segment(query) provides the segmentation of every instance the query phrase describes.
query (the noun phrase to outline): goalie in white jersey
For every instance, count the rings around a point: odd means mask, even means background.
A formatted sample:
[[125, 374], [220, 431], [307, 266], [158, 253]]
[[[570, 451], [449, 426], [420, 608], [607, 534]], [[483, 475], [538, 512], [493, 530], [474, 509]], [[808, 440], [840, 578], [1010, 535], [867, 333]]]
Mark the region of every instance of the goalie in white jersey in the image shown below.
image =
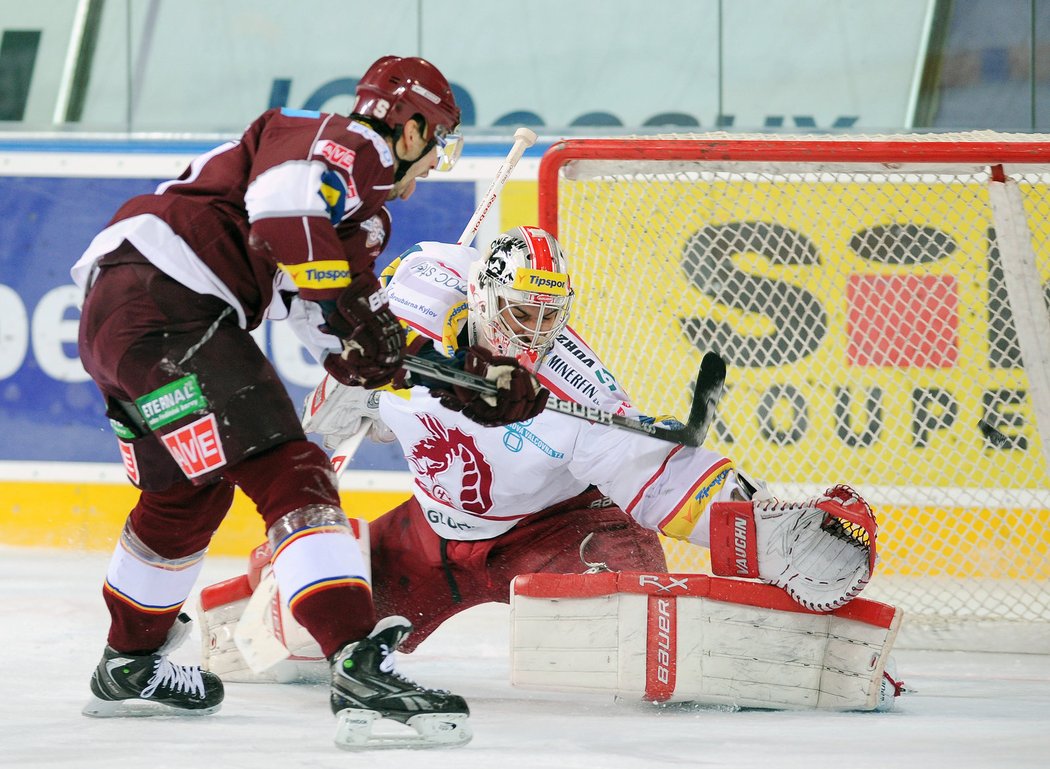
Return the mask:
[[[584, 567], [580, 557], [623, 571], [665, 572], [666, 565], [657, 532], [710, 548], [715, 574], [762, 579], [785, 589], [797, 602], [814, 611], [829, 611], [846, 603], [868, 583], [875, 558], [875, 520], [868, 505], [843, 485], [803, 504], [777, 504], [726, 457], [702, 447], [688, 447], [547, 410], [531, 419], [501, 426], [484, 426], [493, 405], [477, 395], [434, 382], [394, 381], [408, 389], [370, 391], [341, 385], [326, 377], [307, 404], [304, 426], [324, 436], [330, 449], [362, 429], [378, 440], [399, 440], [414, 480], [413, 496], [369, 525], [372, 590], [378, 615], [404, 615], [416, 629], [398, 648], [409, 652], [448, 618], [481, 602], [507, 602], [513, 577], [528, 573], [577, 573]], [[465, 355], [485, 354], [490, 378], [499, 377], [499, 364], [509, 356], [527, 365], [553, 396], [626, 416], [643, 417], [595, 353], [567, 324], [574, 296], [565, 256], [556, 240], [542, 229], [521, 226], [497, 238], [483, 255], [471, 247], [424, 242], [407, 251], [387, 272], [391, 309], [410, 329], [409, 351], [452, 363]], [[231, 594], [225, 582], [201, 593], [205, 611], [247, 596]], [[254, 554], [254, 572], [242, 584], [254, 586], [269, 553]], [[514, 401], [503, 389], [494, 421], [504, 420]], [[534, 392], [522, 396], [532, 409]]]

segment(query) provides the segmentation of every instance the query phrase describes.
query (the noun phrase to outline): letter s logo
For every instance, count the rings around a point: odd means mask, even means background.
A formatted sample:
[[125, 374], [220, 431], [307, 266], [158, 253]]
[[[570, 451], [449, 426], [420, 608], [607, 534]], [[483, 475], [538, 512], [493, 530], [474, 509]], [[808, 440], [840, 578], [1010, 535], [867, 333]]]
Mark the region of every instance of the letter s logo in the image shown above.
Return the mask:
[[769, 318], [772, 330], [766, 333], [740, 333], [728, 322], [703, 316], [680, 318], [682, 333], [701, 350], [720, 349], [734, 366], [773, 367], [795, 362], [816, 350], [827, 333], [827, 315], [818, 297], [803, 288], [785, 280], [758, 276], [738, 268], [732, 261], [737, 254], [758, 254], [774, 266], [820, 265], [821, 257], [812, 241], [804, 234], [775, 223], [744, 221], [702, 227], [687, 242], [683, 251], [682, 268], [687, 278], [703, 294], [722, 305]]

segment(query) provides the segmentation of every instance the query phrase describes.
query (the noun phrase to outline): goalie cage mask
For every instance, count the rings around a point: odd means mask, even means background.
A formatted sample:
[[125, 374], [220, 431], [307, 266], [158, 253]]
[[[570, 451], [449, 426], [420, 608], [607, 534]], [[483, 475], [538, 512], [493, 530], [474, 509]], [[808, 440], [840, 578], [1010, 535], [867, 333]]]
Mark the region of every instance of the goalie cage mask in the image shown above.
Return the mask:
[[471, 345], [484, 341], [497, 354], [517, 358], [521, 364], [534, 371], [567, 324], [574, 293], [570, 283], [567, 259], [556, 239], [549, 233], [537, 227], [517, 227], [498, 236], [490, 245], [485, 257], [471, 266], [468, 284], [469, 329]]

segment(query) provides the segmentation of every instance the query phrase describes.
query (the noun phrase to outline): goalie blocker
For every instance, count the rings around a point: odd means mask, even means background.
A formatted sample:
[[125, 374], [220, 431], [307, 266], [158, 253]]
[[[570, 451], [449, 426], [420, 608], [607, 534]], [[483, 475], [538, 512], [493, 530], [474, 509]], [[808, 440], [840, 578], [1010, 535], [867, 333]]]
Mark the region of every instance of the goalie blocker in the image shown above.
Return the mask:
[[524, 688], [604, 693], [661, 703], [685, 701], [768, 709], [887, 710], [902, 687], [885, 673], [888, 659], [903, 613], [891, 606], [859, 598], [830, 613], [809, 612], [775, 586], [696, 574], [653, 574], [607, 572], [581, 575], [530, 574], [517, 577], [511, 587], [511, 683]]

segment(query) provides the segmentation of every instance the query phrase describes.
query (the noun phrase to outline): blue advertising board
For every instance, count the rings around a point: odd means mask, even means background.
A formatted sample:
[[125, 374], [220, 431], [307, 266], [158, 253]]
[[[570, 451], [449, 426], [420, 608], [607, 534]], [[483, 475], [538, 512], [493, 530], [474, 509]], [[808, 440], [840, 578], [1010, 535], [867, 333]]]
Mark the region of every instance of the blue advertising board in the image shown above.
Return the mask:
[[[100, 396], [80, 365], [76, 347], [79, 295], [69, 276], [69, 268], [121, 204], [134, 195], [151, 191], [164, 179], [42, 176], [0, 176], [0, 335], [0, 455], [0, 461], [96, 462], [120, 464], [116, 444], [104, 415]], [[380, 268], [409, 246], [422, 240], [456, 241], [475, 207], [475, 181], [421, 182], [410, 200], [392, 202], [393, 233]], [[281, 375], [294, 402], [300, 403], [323, 372], [304, 351], [268, 322], [256, 336]], [[402, 470], [405, 465], [396, 446], [365, 445], [353, 466], [362, 469]]]

